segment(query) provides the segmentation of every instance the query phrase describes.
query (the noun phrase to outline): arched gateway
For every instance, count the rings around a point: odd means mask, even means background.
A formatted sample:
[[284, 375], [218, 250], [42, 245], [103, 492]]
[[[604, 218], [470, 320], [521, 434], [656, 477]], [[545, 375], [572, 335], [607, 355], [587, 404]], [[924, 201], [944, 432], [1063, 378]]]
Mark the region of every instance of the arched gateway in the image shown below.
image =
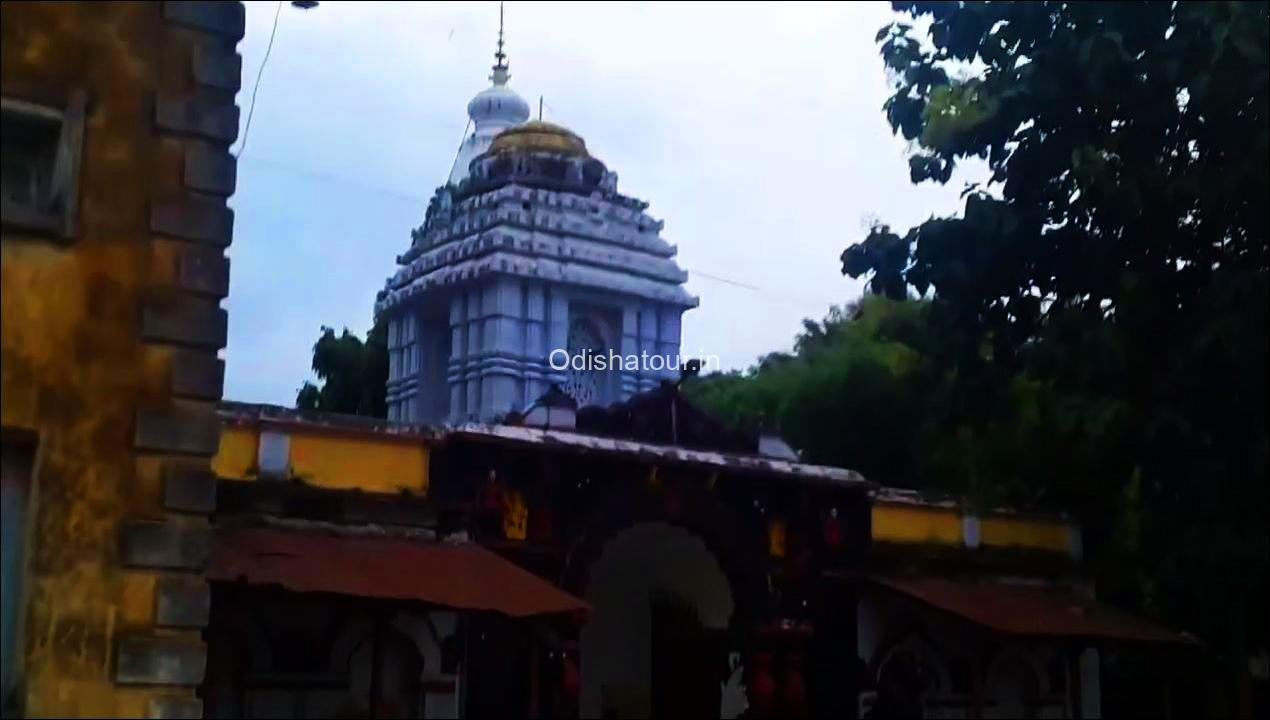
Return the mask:
[[644, 522], [621, 531], [605, 544], [602, 552], [590, 571], [585, 596], [594, 613], [581, 630], [581, 677], [580, 714], [585, 717], [665, 716], [673, 708], [695, 716], [733, 717], [741, 708], [723, 708], [717, 675], [727, 646], [727, 633], [734, 609], [731, 585], [714, 556], [701, 540], [681, 527], [662, 522]]

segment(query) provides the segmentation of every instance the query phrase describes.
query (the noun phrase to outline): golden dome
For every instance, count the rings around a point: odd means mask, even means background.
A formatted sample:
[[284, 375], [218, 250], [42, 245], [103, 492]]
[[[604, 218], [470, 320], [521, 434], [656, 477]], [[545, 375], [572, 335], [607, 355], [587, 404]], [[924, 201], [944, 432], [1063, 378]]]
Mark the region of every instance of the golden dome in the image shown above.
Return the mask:
[[583, 157], [589, 157], [585, 143], [582, 138], [564, 127], [543, 121], [534, 120], [505, 130], [494, 138], [488, 152], [492, 154], [534, 152], [551, 153]]

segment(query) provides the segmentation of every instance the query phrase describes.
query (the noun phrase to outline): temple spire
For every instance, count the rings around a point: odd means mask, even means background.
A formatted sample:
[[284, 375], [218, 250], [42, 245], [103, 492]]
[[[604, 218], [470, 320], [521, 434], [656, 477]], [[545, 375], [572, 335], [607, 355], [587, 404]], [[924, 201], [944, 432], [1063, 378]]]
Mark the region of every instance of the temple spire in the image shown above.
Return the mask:
[[493, 67], [493, 74], [490, 79], [497, 84], [505, 84], [509, 76], [509, 68], [507, 62], [507, 57], [504, 51], [504, 3], [500, 2], [499, 28], [496, 53], [495, 54], [496, 63]]

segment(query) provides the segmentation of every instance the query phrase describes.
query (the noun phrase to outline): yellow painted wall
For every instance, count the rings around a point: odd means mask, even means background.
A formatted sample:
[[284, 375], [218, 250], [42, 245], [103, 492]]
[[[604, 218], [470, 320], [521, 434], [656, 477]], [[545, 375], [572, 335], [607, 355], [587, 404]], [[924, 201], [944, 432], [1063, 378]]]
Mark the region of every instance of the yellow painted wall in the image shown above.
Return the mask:
[[[963, 516], [959, 508], [875, 502], [872, 508], [872, 537], [875, 542], [905, 544], [926, 544], [958, 547], [964, 545]], [[1079, 544], [1073, 536], [1077, 530], [1075, 526], [1060, 519], [1037, 518], [997, 515], [980, 518], [980, 548], [1015, 548], [1071, 554]]]
[[1073, 528], [1070, 524], [1057, 520], [1031, 519], [1004, 517], [993, 517], [981, 519], [981, 544], [986, 547], [1014, 547], [1068, 553], [1073, 550]]
[[[367, 492], [396, 494], [405, 490], [424, 496], [428, 488], [429, 449], [421, 439], [386, 435], [378, 436], [368, 433], [341, 434], [326, 428], [310, 430], [296, 424], [270, 427], [269, 431], [286, 433], [289, 438], [291, 476], [315, 487], [331, 489], [357, 489]], [[219, 453], [213, 460], [213, 469], [221, 478], [253, 481], [257, 476], [257, 462], [260, 427], [234, 423], [222, 429]]]
[[961, 516], [953, 509], [936, 508], [906, 505], [896, 505], [875, 503], [872, 509], [872, 537], [875, 542], [918, 543], [961, 546], [963, 540]]
[[220, 477], [230, 479], [255, 479], [256, 471], [259, 432], [254, 426], [232, 425], [222, 427], [217, 454], [212, 458], [212, 470]]

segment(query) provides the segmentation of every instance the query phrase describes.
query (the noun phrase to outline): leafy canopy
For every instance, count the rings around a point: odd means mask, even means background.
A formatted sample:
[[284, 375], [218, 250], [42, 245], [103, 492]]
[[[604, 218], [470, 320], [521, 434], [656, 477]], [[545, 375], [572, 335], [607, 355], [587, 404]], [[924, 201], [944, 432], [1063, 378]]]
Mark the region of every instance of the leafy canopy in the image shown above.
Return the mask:
[[[931, 313], [948, 343], [947, 367], [994, 395], [1023, 375], [1058, 392], [1065, 413], [1087, 425], [1081, 447], [1092, 454], [1087, 479], [1051, 487], [1082, 512], [1143, 570], [1136, 587], [1142, 604], [1221, 642], [1265, 641], [1265, 625], [1253, 609], [1266, 602], [1267, 541], [1267, 215], [1270, 115], [1267, 111], [1268, 6], [1264, 3], [903, 3], [894, 6], [911, 19], [882, 29], [878, 42], [895, 90], [883, 109], [894, 130], [912, 142], [912, 181], [947, 182], [958, 162], [973, 156], [988, 162], [989, 185], [968, 188], [961, 217], [931, 219], [901, 235], [881, 226], [842, 254], [844, 273], [869, 277], [871, 290], [897, 298], [912, 291], [932, 298]], [[1119, 504], [1120, 519], [1106, 517]]]
[[[1267, 105], [1268, 7], [1266, 3], [900, 3], [893, 4], [908, 20], [885, 27], [877, 37], [894, 92], [883, 109], [894, 130], [912, 143], [909, 166], [913, 182], [948, 182], [958, 163], [973, 157], [987, 162], [988, 182], [967, 187], [959, 216], [936, 217], [901, 233], [881, 224], [842, 253], [843, 273], [868, 279], [872, 297], [854, 312], [807, 325], [794, 355], [771, 355], [745, 375], [705, 377], [693, 391], [708, 405], [742, 423], [764, 419], [815, 461], [843, 463], [885, 483], [955, 490], [981, 502], [1061, 507], [1079, 515], [1102, 593], [1196, 633], [1240, 659], [1245, 646], [1265, 646], [1269, 537], [1267, 388], [1268, 268], [1267, 215], [1270, 121]], [[905, 335], [892, 331], [882, 317], [910, 317]]]
[[319, 338], [313, 347], [312, 369], [322, 382], [321, 388], [306, 381], [297, 393], [296, 405], [297, 409], [386, 417], [386, 388], [388, 372], [387, 339], [387, 324], [377, 317], [364, 342], [346, 328], [337, 336], [332, 328], [323, 326]]

